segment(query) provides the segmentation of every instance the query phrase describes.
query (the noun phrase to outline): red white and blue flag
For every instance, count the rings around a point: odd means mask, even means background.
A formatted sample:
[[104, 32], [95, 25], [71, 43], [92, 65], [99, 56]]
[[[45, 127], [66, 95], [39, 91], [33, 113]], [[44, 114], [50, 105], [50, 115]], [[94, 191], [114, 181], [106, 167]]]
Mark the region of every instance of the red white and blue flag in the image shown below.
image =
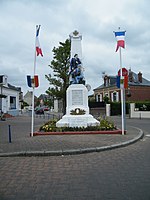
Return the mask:
[[41, 25], [38, 26], [37, 24], [36, 29], [36, 55], [39, 56], [39, 55], [43, 56], [42, 49], [41, 49], [38, 36], [39, 36], [40, 26]]
[[116, 53], [118, 51], [119, 47], [125, 48], [125, 32], [127, 31], [118, 31], [113, 33], [115, 33], [115, 35], [117, 42]]
[[39, 84], [38, 75], [34, 75], [34, 77], [32, 77], [29, 75], [27, 75], [27, 83], [29, 87], [35, 87], [35, 88], [39, 86]]

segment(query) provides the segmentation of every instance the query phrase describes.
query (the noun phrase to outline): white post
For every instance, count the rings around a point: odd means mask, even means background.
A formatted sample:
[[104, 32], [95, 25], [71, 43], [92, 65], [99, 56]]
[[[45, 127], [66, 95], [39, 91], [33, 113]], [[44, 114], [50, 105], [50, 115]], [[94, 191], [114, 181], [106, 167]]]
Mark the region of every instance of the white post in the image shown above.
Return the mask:
[[[31, 137], [33, 137], [34, 125], [34, 95], [35, 87], [33, 84], [33, 88], [32, 86], [33, 89], [32, 94], [32, 114], [31, 127]], [[33, 77], [35, 75], [36, 65], [36, 37], [35, 39], [35, 49], [34, 62], [34, 68]], [[38, 27], [39, 26], [36, 26], [36, 32]]]
[[124, 135], [125, 125], [124, 116], [125, 118], [125, 114], [124, 111], [125, 113], [124, 104], [124, 82], [122, 83], [123, 76], [122, 75], [122, 60], [121, 51], [121, 47], [119, 47], [120, 57], [120, 82], [121, 96], [121, 105], [122, 119], [122, 135]]
[[31, 137], [33, 137], [34, 125], [34, 88], [33, 86], [32, 97], [32, 114], [31, 127]]
[[106, 104], [106, 116], [109, 117], [110, 115], [110, 104]]
[[123, 100], [124, 114], [124, 131], [126, 131], [126, 110], [125, 97], [125, 87], [123, 90]]

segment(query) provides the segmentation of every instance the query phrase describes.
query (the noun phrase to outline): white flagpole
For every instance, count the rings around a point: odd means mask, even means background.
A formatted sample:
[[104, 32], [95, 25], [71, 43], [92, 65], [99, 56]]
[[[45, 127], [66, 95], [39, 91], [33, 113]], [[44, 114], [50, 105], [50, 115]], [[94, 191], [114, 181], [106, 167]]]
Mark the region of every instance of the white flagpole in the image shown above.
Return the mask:
[[124, 111], [125, 113], [124, 104], [124, 80], [122, 83], [123, 78], [122, 71], [122, 58], [121, 51], [121, 47], [119, 47], [120, 57], [120, 82], [121, 96], [121, 105], [122, 119], [122, 135], [124, 135], [125, 125], [124, 116], [125, 118], [125, 114]]
[[[31, 137], [33, 137], [34, 125], [34, 98], [35, 86], [33, 83], [32, 89], [33, 87], [32, 94], [32, 113], [31, 128]], [[36, 36], [35, 38], [35, 48], [34, 63], [34, 71], [33, 75], [35, 75], [36, 65]], [[36, 25], [36, 33], [37, 31], [38, 25]]]

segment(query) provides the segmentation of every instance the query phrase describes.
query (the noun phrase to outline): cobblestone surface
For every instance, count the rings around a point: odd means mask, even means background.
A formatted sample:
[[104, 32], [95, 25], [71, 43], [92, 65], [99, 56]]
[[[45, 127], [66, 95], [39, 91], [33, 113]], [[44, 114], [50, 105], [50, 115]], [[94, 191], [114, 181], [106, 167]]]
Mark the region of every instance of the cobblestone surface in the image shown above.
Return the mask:
[[[134, 138], [137, 134], [136, 129], [130, 126], [133, 125], [143, 129], [146, 136], [144, 138], [133, 144], [125, 147], [109, 151], [77, 155], [57, 156], [21, 157], [0, 157], [0, 175], [1, 179], [0, 184], [0, 200], [150, 200], [150, 192], [149, 188], [150, 184], [150, 172], [149, 168], [150, 164], [150, 148], [149, 125], [149, 120], [128, 120], [128, 134], [124, 136], [115, 135], [111, 136], [111, 135], [75, 136], [53, 136], [35, 137], [31, 138], [29, 135], [30, 131], [30, 120], [28, 117], [12, 118], [4, 122], [0, 122], [0, 152], [10, 152], [24, 150], [35, 150], [46, 149], [46, 150], [74, 148], [95, 146], [96, 145], [101, 146], [118, 143], [119, 142]], [[8, 144], [8, 125], [11, 124], [12, 134], [12, 143]], [[35, 119], [35, 124], [36, 130], [45, 121], [41, 119]], [[119, 126], [120, 122], [120, 118], [115, 118], [115, 121]]]
[[[136, 137], [137, 136], [139, 131], [131, 126], [127, 127], [127, 135], [121, 136], [123, 135], [61, 135], [38, 136], [30, 137], [31, 122], [31, 118], [26, 116], [22, 116], [20, 117], [11, 118], [6, 121], [1, 121], [0, 124], [0, 153], [18, 152], [31, 151], [66, 151], [69, 149], [80, 149], [96, 147], [101, 147], [111, 145], [130, 140]], [[40, 118], [35, 118], [35, 130], [38, 130], [41, 125], [48, 120]], [[12, 141], [10, 144], [8, 138], [9, 128], [8, 129], [9, 124], [11, 128]], [[117, 122], [118, 124], [121, 122]]]
[[0, 175], [1, 179], [0, 186], [0, 200], [28, 200], [32, 199], [39, 200], [43, 199], [44, 200], [77, 200], [75, 199], [84, 200], [98, 199], [109, 200], [107, 199], [116, 200], [150, 200], [150, 192], [149, 188], [150, 182], [150, 172], [149, 168], [150, 162], [150, 139], [147, 138], [134, 144], [124, 148], [99, 153], [95, 153], [70, 156], [50, 157], [30, 157], [0, 158]]

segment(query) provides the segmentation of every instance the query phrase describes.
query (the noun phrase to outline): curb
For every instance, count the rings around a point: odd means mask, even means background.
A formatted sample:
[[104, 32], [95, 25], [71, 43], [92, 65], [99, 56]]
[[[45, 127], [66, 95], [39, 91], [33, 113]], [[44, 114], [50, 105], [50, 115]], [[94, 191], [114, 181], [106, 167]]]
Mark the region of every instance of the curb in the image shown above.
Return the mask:
[[0, 157], [23, 157], [40, 156], [56, 156], [73, 155], [89, 153], [98, 152], [109, 150], [112, 150], [118, 148], [124, 147], [134, 143], [143, 138], [144, 134], [144, 132], [140, 129], [136, 127], [133, 128], [136, 128], [139, 132], [138, 136], [132, 139], [125, 142], [120, 143], [107, 146], [99, 147], [95, 147], [79, 149], [70, 149], [66, 150], [50, 151], [24, 151], [20, 152], [4, 153], [0, 153]]
[[[118, 130], [112, 130], [96, 131], [78, 131], [74, 132], [74, 131], [58, 132], [35, 132], [34, 131], [33, 136], [37, 136], [52, 135], [82, 135], [97, 134], [122, 134], [122, 130], [120, 129], [116, 129]], [[126, 131], [124, 131], [124, 134], [126, 134]]]

